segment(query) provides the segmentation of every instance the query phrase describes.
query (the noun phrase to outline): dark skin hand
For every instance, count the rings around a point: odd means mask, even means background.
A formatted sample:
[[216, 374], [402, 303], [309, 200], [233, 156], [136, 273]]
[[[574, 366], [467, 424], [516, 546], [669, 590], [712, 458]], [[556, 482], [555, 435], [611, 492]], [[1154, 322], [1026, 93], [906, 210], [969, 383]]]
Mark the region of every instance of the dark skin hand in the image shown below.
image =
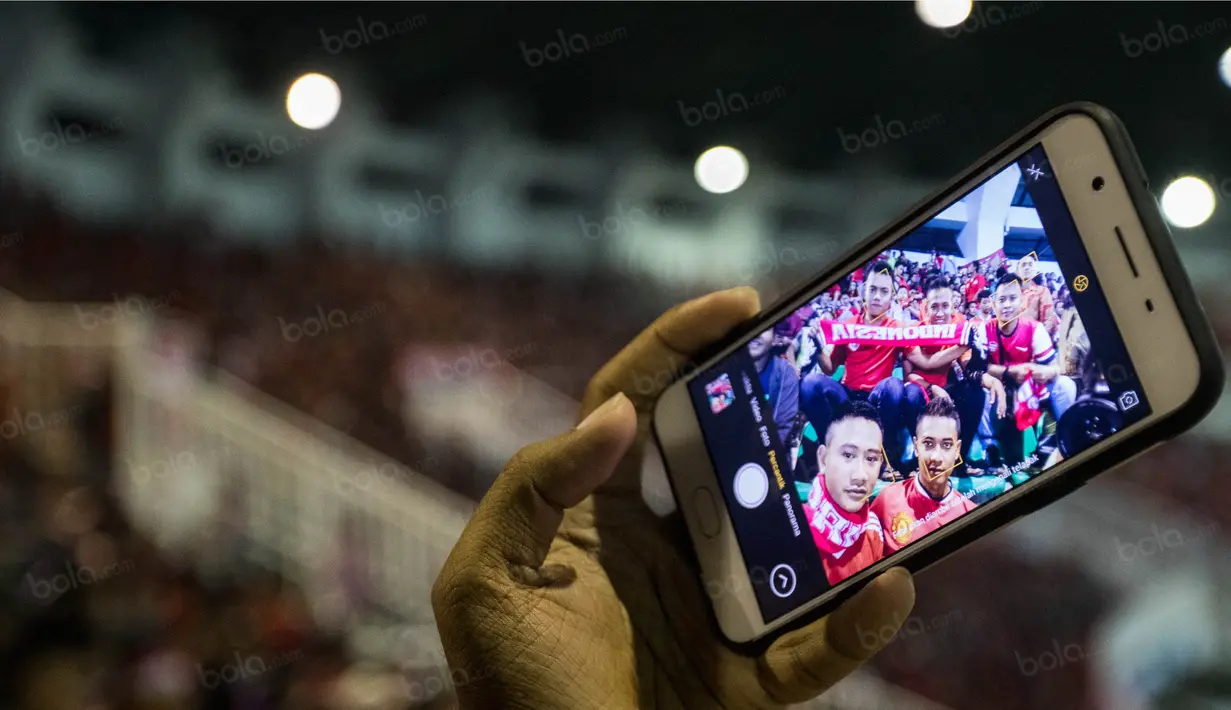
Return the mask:
[[[645, 503], [641, 491], [641, 468], [652, 406], [667, 376], [688, 362], [690, 357], [760, 311], [759, 297], [752, 289], [742, 288], [712, 294], [676, 307], [658, 319], [602, 369], [589, 384], [581, 407], [582, 426], [555, 438], [528, 446], [513, 457], [478, 507], [436, 580], [431, 600], [462, 707], [471, 710], [499, 708], [565, 710], [625, 708], [690, 709], [780, 708], [816, 697], [875, 654], [909, 614], [915, 597], [911, 576], [903, 569], [888, 570], [829, 616], [781, 637], [760, 657], [743, 656], [723, 643], [689, 550], [690, 543], [677, 515], [659, 519]], [[859, 631], [872, 629], [875, 645], [863, 645]]]

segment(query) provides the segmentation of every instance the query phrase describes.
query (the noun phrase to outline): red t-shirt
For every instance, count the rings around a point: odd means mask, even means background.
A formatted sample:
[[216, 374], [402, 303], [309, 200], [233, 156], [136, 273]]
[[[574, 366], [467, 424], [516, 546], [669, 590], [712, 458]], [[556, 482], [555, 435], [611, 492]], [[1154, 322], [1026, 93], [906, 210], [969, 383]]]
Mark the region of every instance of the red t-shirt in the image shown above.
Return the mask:
[[850, 513], [833, 503], [826, 489], [823, 472], [814, 479], [812, 489], [804, 506], [805, 515], [829, 583], [834, 585], [880, 560], [884, 551], [880, 521], [875, 515], [870, 514], [870, 508], [866, 503], [858, 513]]
[[984, 325], [988, 343], [988, 361], [992, 364], [1008, 366], [1030, 363], [1047, 364], [1055, 358], [1055, 350], [1050, 336], [1041, 324], [1025, 317], [1018, 317], [1013, 335], [1004, 335], [1000, 333], [997, 318], [989, 319]]
[[988, 283], [985, 277], [981, 274], [977, 274], [967, 285], [964, 294], [965, 302], [968, 303], [976, 300], [979, 293]]
[[947, 494], [937, 502], [923, 487], [915, 474], [906, 480], [892, 484], [884, 488], [871, 505], [871, 514], [880, 521], [883, 532], [883, 542], [886, 554], [894, 552], [974, 509], [977, 505], [955, 490], [951, 483]]
[[[902, 346], [886, 345], [849, 344], [835, 346], [830, 358], [835, 367], [845, 364], [846, 368], [841, 382], [847, 387], [854, 390], [870, 391], [881, 381], [891, 377], [901, 351]], [[869, 324], [887, 327], [896, 327], [900, 325], [897, 321], [885, 315], [871, 323], [866, 322], [861, 312], [852, 319], [844, 322], [855, 324]]]
[[[916, 367], [913, 372], [918, 375], [931, 385], [936, 385], [943, 388], [947, 383], [948, 374], [952, 364], [932, 370], [926, 370]], [[922, 354], [930, 355], [951, 346], [919, 346]], [[959, 324], [958, 333], [962, 332], [966, 317], [955, 312], [951, 318], [950, 322]]]

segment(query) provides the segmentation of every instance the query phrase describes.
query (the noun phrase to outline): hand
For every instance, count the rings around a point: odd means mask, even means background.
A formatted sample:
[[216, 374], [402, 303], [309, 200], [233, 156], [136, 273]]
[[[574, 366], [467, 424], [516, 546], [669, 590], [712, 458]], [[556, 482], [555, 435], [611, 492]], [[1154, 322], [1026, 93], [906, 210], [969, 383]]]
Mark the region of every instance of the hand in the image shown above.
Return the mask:
[[433, 585], [433, 607], [463, 708], [574, 709], [603, 708], [690, 709], [779, 708], [817, 696], [872, 656], [892, 634], [868, 634], [866, 629], [896, 630], [912, 609], [914, 593], [911, 576], [900, 568], [886, 572], [826, 618], [780, 637], [761, 657], [739, 655], [722, 642], [688, 548], [688, 539], [678, 516], [660, 520], [645, 503], [641, 491], [641, 467], [651, 411], [665, 373], [678, 371], [695, 353], [759, 311], [759, 299], [752, 289], [733, 289], [687, 303], [666, 313], [600, 370], [588, 386], [582, 405], [583, 424], [566, 434], [527, 447], [514, 456], [479, 505]]
[[933, 398], [944, 399], [952, 399], [945, 389], [936, 385], [930, 385], [930, 393]]
[[825, 334], [825, 330], [823, 326], [818, 323], [812, 330], [812, 331], [818, 344], [818, 348], [823, 351], [828, 345]]
[[1031, 372], [1033, 378], [1036, 383], [1045, 385], [1056, 377], [1058, 373], [1057, 369], [1051, 366], [1035, 365]]
[[1006, 373], [1018, 384], [1024, 382], [1027, 378], [1031, 376], [1031, 371], [1032, 365], [1028, 364], [1018, 364], [1007, 367]]
[[1007, 397], [1005, 389], [1002, 382], [989, 374], [984, 373], [981, 380], [982, 386], [993, 394], [996, 410], [997, 419], [1005, 417], [1007, 410]]

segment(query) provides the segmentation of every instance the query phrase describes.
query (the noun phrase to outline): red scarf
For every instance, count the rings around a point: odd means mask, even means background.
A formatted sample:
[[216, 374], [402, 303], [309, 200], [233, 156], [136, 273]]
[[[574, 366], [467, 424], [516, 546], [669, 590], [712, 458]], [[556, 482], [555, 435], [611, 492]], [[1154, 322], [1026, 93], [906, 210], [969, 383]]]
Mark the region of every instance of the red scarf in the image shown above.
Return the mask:
[[832, 345], [854, 344], [861, 345], [877, 345], [943, 347], [957, 344], [966, 341], [966, 330], [963, 323], [957, 323], [930, 325], [886, 326], [847, 322], [819, 321], [818, 326], [822, 331], [827, 344]]
[[874, 529], [878, 536], [881, 532], [881, 526], [878, 518], [869, 514], [870, 506], [865, 503], [858, 513], [850, 513], [833, 502], [826, 489], [823, 471], [814, 480], [805, 509], [809, 523], [813, 530], [813, 538], [822, 551], [838, 560], [845, 552], [862, 538], [865, 530]]

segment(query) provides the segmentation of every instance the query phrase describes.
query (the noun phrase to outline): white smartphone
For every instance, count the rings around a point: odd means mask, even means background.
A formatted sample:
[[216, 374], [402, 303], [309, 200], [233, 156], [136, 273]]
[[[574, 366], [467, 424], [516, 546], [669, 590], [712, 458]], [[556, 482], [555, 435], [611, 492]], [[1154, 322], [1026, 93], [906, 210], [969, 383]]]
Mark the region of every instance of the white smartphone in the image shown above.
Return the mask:
[[1042, 117], [796, 293], [768, 310], [669, 387], [656, 404], [653, 427], [721, 630], [732, 643], [761, 642], [826, 612], [884, 569], [900, 565], [917, 571], [963, 545], [1075, 489], [1095, 475], [1194, 425], [1213, 405], [1222, 389], [1222, 360], [1121, 124], [1107, 109], [1090, 104], [1073, 104]]

